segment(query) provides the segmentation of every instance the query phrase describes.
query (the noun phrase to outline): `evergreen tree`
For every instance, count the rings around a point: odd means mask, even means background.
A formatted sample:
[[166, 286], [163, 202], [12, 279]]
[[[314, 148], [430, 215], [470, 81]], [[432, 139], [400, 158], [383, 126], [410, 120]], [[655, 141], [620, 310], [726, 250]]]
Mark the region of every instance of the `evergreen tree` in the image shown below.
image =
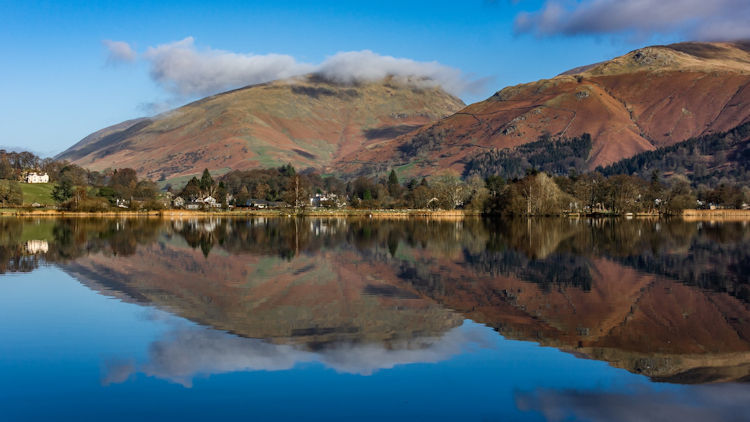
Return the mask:
[[216, 199], [218, 203], [222, 204], [222, 206], [226, 205], [227, 194], [227, 190], [223, 182], [219, 182], [219, 184], [216, 193]]
[[196, 177], [192, 177], [189, 181], [179, 196], [187, 200], [193, 201], [197, 199], [201, 194], [200, 181]]
[[392, 198], [396, 198], [400, 197], [401, 189], [399, 182], [398, 177], [395, 170], [391, 170], [387, 183], [387, 186], [389, 194]]
[[210, 195], [214, 185], [214, 181], [207, 167], [203, 172], [202, 176], [200, 180], [200, 189], [203, 194]]

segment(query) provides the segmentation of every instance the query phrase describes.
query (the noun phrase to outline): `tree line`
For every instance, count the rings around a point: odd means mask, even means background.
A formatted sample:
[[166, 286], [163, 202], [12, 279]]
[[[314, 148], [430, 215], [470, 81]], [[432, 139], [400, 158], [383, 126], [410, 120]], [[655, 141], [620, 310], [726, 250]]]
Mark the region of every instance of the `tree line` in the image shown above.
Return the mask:
[[50, 158], [41, 158], [31, 152], [11, 152], [0, 149], [0, 206], [18, 206], [23, 204], [23, 193], [19, 182], [29, 172], [46, 173], [54, 185], [51, 195], [60, 208], [68, 210], [87, 211], [104, 211], [125, 201], [136, 203], [138, 207], [152, 209], [163, 208], [164, 204], [158, 201], [159, 189], [155, 183], [146, 179], [140, 179], [133, 168], [109, 169], [100, 172], [86, 169], [75, 164]]
[[[0, 152], [0, 206], [21, 205], [23, 194], [17, 181], [27, 171], [46, 171], [54, 185], [52, 196], [62, 210], [101, 211], [120, 206], [135, 209], [159, 209], [171, 206], [169, 199], [173, 196], [192, 202], [211, 197], [220, 205], [247, 206], [262, 201], [279, 206], [302, 208], [310, 206], [310, 198], [317, 194], [323, 200], [316, 205], [334, 207], [347, 206], [366, 209], [463, 209], [490, 214], [531, 215], [552, 215], [564, 213], [609, 214], [641, 213], [674, 214], [684, 209], [712, 206], [738, 208], [750, 202], [750, 187], [727, 180], [717, 184], [700, 184], [693, 174], [683, 175], [662, 172], [656, 164], [662, 158], [689, 146], [705, 153], [713, 149], [732, 148], [733, 154], [745, 154], [739, 150], [750, 137], [750, 123], [727, 133], [697, 138], [666, 149], [640, 155], [592, 172], [583, 172], [585, 160], [591, 149], [591, 137], [587, 134], [571, 139], [554, 139], [543, 135], [538, 141], [510, 150], [495, 150], [473, 157], [462, 174], [448, 170], [429, 177], [400, 178], [395, 169], [375, 177], [340, 178], [334, 175], [322, 175], [310, 169], [299, 172], [290, 164], [268, 169], [234, 170], [215, 178], [206, 168], [200, 177], [193, 177], [183, 186], [166, 185], [162, 190], [152, 181], [138, 178], [137, 172], [130, 168], [91, 171], [71, 163], [40, 158], [30, 153]], [[748, 160], [742, 158], [741, 165], [746, 166]]]

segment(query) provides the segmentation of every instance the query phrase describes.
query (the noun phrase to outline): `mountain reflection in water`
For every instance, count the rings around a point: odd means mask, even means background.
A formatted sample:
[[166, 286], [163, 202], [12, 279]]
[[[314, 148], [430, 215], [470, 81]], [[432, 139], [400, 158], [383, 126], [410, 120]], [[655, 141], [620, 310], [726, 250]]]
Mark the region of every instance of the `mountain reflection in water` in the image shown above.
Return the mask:
[[[465, 318], [489, 326], [507, 338], [531, 341], [647, 375], [658, 382], [695, 383], [750, 381], [750, 228], [740, 223], [709, 224], [671, 220], [605, 220], [529, 219], [499, 222], [471, 219], [461, 221], [341, 219], [208, 219], [202, 220], [108, 219], [31, 220], [0, 218], [0, 272], [31, 271], [43, 264], [55, 264], [95, 291], [128, 301], [152, 305], [191, 320], [201, 326], [177, 327], [151, 346], [148, 362], [112, 362], [107, 369], [106, 382], [120, 382], [137, 371], [189, 385], [193, 375], [255, 369], [274, 370], [289, 368], [298, 363], [317, 361], [340, 372], [366, 374], [401, 363], [441, 361], [469, 347], [484, 345], [483, 336], [461, 327]], [[25, 247], [30, 240], [47, 242], [44, 249]]]

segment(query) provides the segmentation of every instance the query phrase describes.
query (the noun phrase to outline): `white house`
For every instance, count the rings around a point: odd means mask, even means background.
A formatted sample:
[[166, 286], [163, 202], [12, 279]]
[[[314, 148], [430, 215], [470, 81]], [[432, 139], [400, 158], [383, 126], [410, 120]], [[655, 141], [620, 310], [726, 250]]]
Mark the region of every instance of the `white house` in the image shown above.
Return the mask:
[[208, 196], [201, 201], [208, 206], [216, 208], [221, 208], [222, 204], [217, 201], [216, 199], [211, 196]]
[[49, 177], [47, 173], [41, 173], [31, 172], [26, 175], [26, 180], [25, 178], [26, 183], [32, 184], [35, 183], [48, 183], [49, 181]]
[[48, 241], [44, 240], [28, 240], [25, 244], [25, 249], [29, 254], [47, 253], [49, 249]]
[[344, 206], [345, 202], [338, 195], [330, 193], [316, 193], [315, 195], [309, 198], [311, 206], [316, 207], [333, 207], [340, 208]]

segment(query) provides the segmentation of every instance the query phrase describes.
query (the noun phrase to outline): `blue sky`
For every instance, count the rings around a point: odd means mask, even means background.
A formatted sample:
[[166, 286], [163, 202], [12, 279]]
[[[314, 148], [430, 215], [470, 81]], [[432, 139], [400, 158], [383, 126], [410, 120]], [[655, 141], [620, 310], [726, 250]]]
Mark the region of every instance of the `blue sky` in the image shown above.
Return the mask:
[[[624, 16], [631, 11], [612, 10], [627, 2], [608, 0], [551, 1], [543, 0], [469, 0], [462, 2], [422, 1], [265, 1], [118, 1], [82, 2], [0, 0], [0, 52], [4, 65], [0, 67], [0, 123], [3, 129], [0, 145], [26, 148], [43, 154], [59, 153], [91, 132], [124, 120], [145, 115], [164, 105], [176, 106], [203, 95], [204, 91], [177, 92], [169, 80], [157, 80], [155, 60], [146, 58], [149, 47], [166, 46], [192, 36], [191, 50], [206, 57], [221, 52], [259, 55], [278, 54], [290, 56], [299, 63], [318, 65], [339, 52], [370, 50], [377, 55], [408, 59], [418, 62], [437, 62], [443, 67], [460, 71], [464, 80], [485, 82], [478, 88], [456, 92], [467, 103], [484, 99], [505, 86], [553, 76], [572, 67], [605, 60], [644, 45], [679, 41], [694, 36], [710, 38], [711, 25], [728, 28], [726, 13], [732, 6], [737, 15], [737, 0], [718, 0], [718, 11], [697, 10], [713, 19], [697, 25], [695, 15], [667, 22], [655, 18], [653, 22], [607, 21], [603, 28], [601, 16]], [[124, 41], [138, 56], [134, 61], [112, 60], [103, 40]], [[645, 1], [657, 4], [674, 3], [678, 0]], [[740, 17], [749, 8], [740, 5]]]

